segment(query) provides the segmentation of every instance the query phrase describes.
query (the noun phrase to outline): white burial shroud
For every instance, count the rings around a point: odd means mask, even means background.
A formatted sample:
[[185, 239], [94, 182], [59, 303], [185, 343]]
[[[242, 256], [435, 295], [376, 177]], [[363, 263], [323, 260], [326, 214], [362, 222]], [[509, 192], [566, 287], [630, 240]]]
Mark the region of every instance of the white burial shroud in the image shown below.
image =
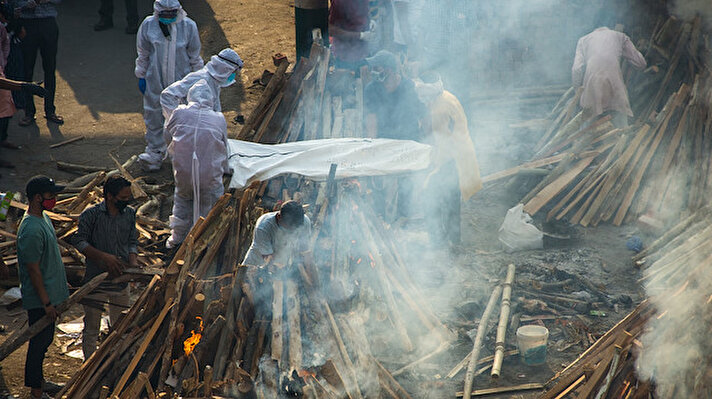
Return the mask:
[[377, 176], [410, 173], [428, 168], [431, 160], [431, 146], [412, 141], [385, 139], [341, 138], [335, 139], [312, 140], [270, 145], [236, 140], [228, 140], [229, 166], [233, 173], [230, 188], [244, 188], [254, 181], [263, 181], [283, 174], [297, 174], [315, 180], [327, 180], [331, 163], [337, 164], [336, 178], [343, 178], [363, 176]]

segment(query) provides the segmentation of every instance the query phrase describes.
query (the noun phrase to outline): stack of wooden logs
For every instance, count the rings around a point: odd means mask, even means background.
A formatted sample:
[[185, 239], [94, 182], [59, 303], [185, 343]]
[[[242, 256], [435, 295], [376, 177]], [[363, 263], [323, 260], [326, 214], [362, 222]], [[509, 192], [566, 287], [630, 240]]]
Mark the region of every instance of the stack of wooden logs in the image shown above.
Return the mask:
[[632, 105], [638, 116], [638, 123], [620, 130], [613, 127], [610, 114], [584, 122], [583, 113], [578, 111], [579, 94], [572, 89], [563, 96], [550, 115], [551, 123], [538, 144], [534, 161], [538, 167], [548, 164], [559, 163], [523, 200], [526, 212], [534, 214], [547, 207], [547, 219], [567, 219], [571, 222], [587, 226], [609, 221], [616, 225], [648, 215], [666, 223], [698, 209], [712, 191], [712, 175], [709, 170], [712, 159], [708, 155], [712, 146], [709, 131], [712, 121], [708, 105], [712, 91], [712, 82], [708, 64], [709, 47], [699, 18], [685, 23], [672, 17], [656, 30], [645, 53], [650, 67], [643, 73], [625, 72], [630, 89]]
[[236, 138], [240, 140], [272, 144], [302, 140], [363, 136], [363, 97], [364, 81], [350, 72], [340, 71], [330, 72], [329, 67], [330, 53], [329, 49], [319, 44], [322, 40], [315, 40], [308, 58], [301, 58], [291, 73], [287, 72], [290, 63], [283, 55], [278, 54], [273, 57], [277, 69], [271, 76], [258, 103], [246, 120]]
[[234, 196], [227, 194], [220, 199], [208, 216], [196, 224], [168, 267], [163, 278], [156, 277], [95, 353], [72, 378], [61, 394], [68, 398], [109, 397], [138, 397], [147, 393], [179, 393], [184, 396], [208, 396], [211, 392], [227, 396], [273, 398], [297, 393], [306, 397], [377, 397], [408, 398], [409, 394], [396, 381], [388, 368], [407, 366], [429, 353], [446, 349], [453, 336], [435, 315], [410, 277], [396, 243], [371, 207], [368, 196], [360, 193], [360, 183], [338, 184], [332, 178], [303, 199], [313, 220], [313, 235], [308, 238], [314, 259], [285, 266], [238, 267], [250, 243], [255, 221], [263, 212], [256, 199], [261, 186], [257, 184]]
[[[117, 163], [116, 171], [96, 171], [82, 176], [67, 184], [67, 188], [58, 195], [58, 202], [52, 212], [47, 212], [55, 227], [62, 256], [70, 282], [77, 284], [83, 277], [85, 257], [72, 246], [72, 237], [77, 230], [78, 217], [86, 208], [102, 201], [103, 199], [102, 185], [109, 174], [120, 173], [132, 182], [132, 192], [138, 205], [137, 228], [139, 235], [139, 263], [144, 267], [152, 269], [161, 268], [163, 264], [159, 250], [170, 233], [167, 223], [158, 219], [156, 196], [162, 195], [161, 191], [167, 187], [146, 184], [132, 177], [126, 170], [135, 160], [134, 156], [123, 164]], [[16, 247], [16, 231], [21, 217], [28, 205], [19, 201], [13, 200], [5, 228], [0, 230], [0, 235], [4, 240], [0, 245], [0, 257], [11, 270], [12, 274], [16, 275], [17, 258]], [[10, 283], [17, 284], [12, 278]]]

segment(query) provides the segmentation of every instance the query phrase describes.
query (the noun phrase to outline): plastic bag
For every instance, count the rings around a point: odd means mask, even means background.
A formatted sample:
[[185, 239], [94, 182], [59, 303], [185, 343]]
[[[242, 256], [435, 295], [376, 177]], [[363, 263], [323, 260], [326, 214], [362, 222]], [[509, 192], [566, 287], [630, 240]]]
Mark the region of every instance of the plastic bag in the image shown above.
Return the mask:
[[504, 245], [506, 252], [512, 252], [533, 249], [541, 249], [543, 246], [543, 234], [537, 227], [532, 224], [532, 218], [523, 211], [523, 203], [518, 205], [508, 210], [503, 223], [499, 230], [499, 239]]

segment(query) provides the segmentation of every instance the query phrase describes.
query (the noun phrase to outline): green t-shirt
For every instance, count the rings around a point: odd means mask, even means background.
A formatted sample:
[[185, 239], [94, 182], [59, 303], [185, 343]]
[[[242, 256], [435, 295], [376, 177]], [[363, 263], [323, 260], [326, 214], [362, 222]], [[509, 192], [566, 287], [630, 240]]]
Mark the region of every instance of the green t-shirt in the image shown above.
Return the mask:
[[44, 305], [33, 287], [27, 268], [27, 263], [39, 263], [45, 289], [52, 304], [57, 305], [67, 299], [69, 295], [65, 269], [62, 260], [54, 228], [48, 215], [44, 213], [42, 218], [27, 214], [23, 217], [18, 230], [17, 246], [18, 260], [18, 271], [23, 304], [23, 308], [28, 309], [44, 308]]

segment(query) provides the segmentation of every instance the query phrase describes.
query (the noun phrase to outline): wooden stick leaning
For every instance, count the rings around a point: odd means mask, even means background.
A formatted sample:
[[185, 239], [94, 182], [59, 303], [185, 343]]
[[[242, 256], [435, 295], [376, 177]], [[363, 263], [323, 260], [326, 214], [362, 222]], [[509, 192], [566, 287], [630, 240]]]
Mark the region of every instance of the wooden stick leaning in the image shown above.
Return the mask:
[[504, 357], [504, 347], [507, 328], [511, 306], [511, 298], [512, 286], [514, 279], [516, 268], [514, 264], [509, 264], [507, 274], [504, 284], [499, 322], [497, 330], [494, 359], [491, 374], [492, 377], [498, 378], [500, 375], [502, 364]]
[[170, 301], [167, 301], [156, 320], [154, 322], [149, 331], [146, 335], [137, 352], [132, 359], [126, 370], [124, 372], [111, 395], [113, 397], [120, 394], [131, 375], [157, 332], [174, 303]]
[[[13, 352], [41, 331], [54, 322], [46, 315], [35, 323], [24, 328], [16, 331], [0, 345], [0, 360], [4, 359]], [[72, 306], [77, 303], [96, 288], [100, 283], [106, 279], [109, 273], [102, 273], [94, 278], [84, 285], [67, 299], [56, 307], [57, 312], [60, 314], [66, 311]]]
[[487, 329], [487, 325], [491, 314], [492, 313], [496, 302], [496, 298], [500, 296], [502, 291], [502, 285], [497, 285], [494, 289], [490, 297], [479, 323], [472, 351], [470, 357], [464, 383], [464, 398], [469, 399], [471, 396], [475, 369], [485, 333]]

